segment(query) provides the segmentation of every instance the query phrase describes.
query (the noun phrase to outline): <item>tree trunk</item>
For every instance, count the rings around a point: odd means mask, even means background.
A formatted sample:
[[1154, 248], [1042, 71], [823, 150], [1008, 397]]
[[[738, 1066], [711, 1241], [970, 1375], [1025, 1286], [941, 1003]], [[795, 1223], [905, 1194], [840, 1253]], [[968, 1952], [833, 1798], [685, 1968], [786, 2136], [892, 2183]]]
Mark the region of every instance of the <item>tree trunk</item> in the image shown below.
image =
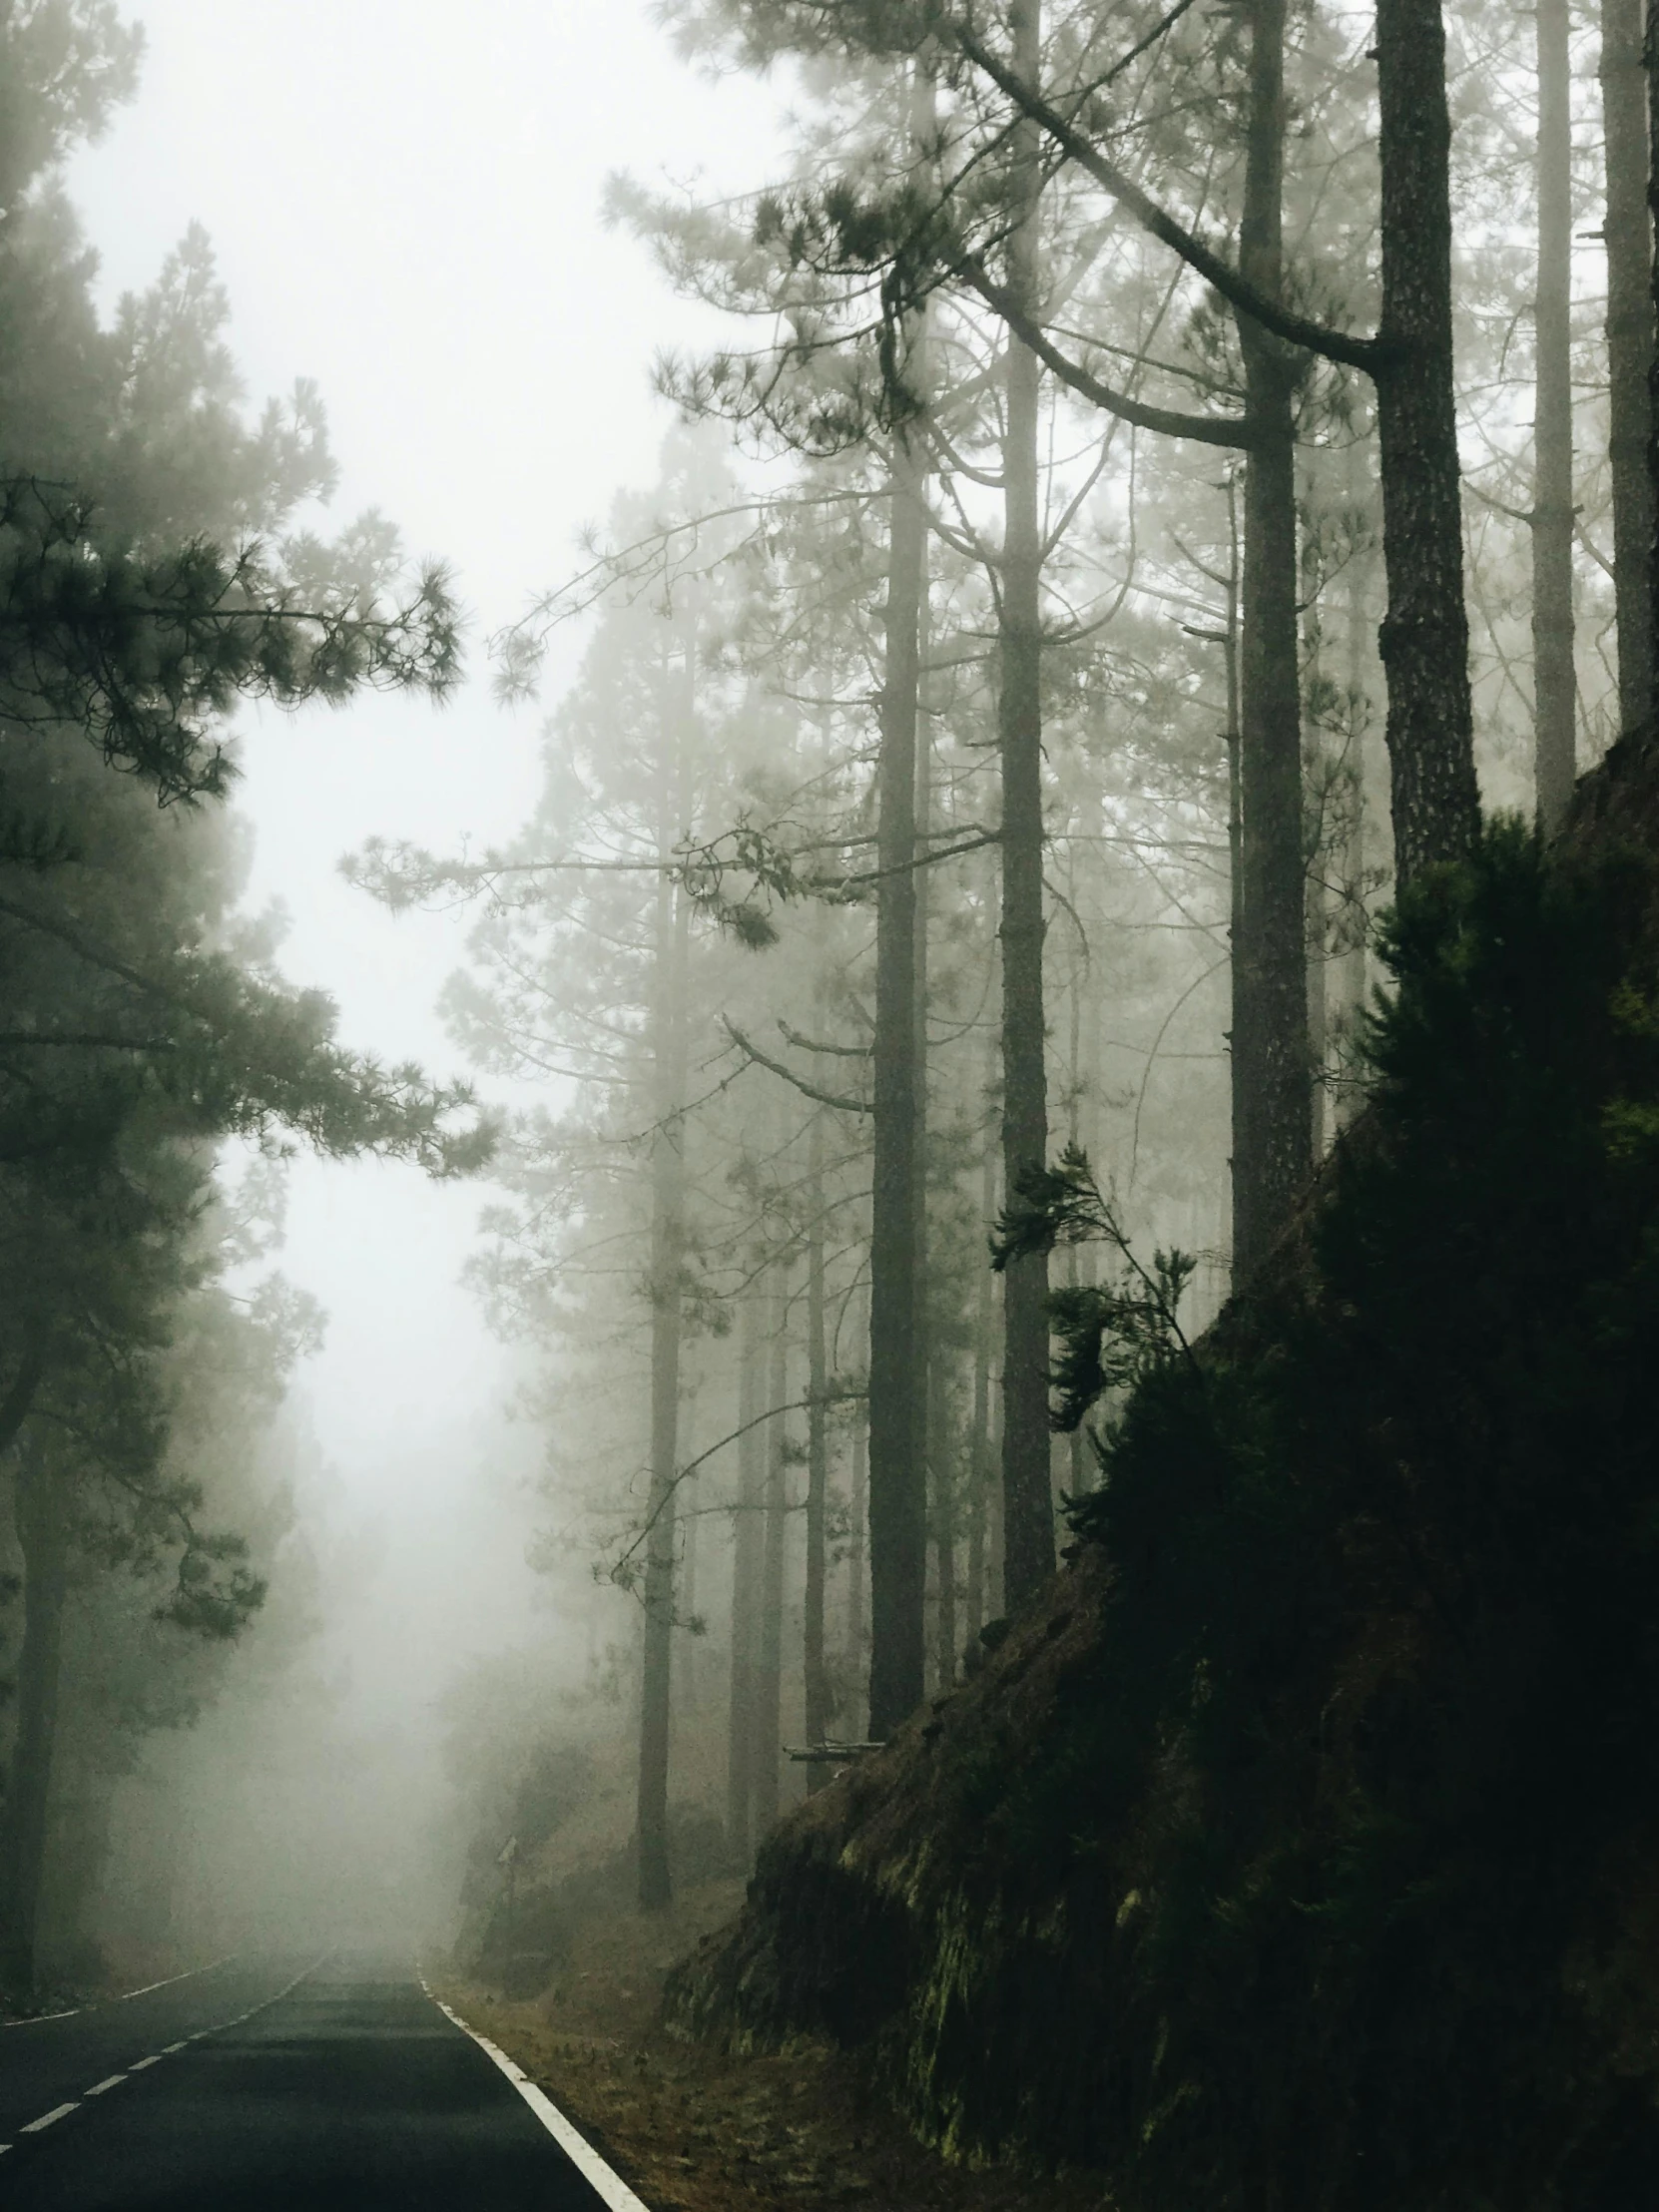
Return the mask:
[[[1374, 561], [1369, 557], [1349, 559], [1346, 616], [1346, 640], [1349, 801], [1350, 808], [1344, 865], [1348, 949], [1343, 965], [1344, 1081], [1339, 1095], [1348, 1118], [1360, 1096], [1358, 1085], [1351, 1080], [1363, 1015], [1370, 1002], [1370, 971], [1368, 869], [1371, 797], [1369, 771], [1371, 702], [1366, 685], [1368, 630], [1368, 589]], [[1356, 485], [1351, 496], [1356, 511], [1369, 502], [1368, 492]], [[1351, 458], [1351, 477], [1359, 475], [1358, 455]]]
[[761, 1318], [763, 1292], [752, 1285], [742, 1297], [740, 1317], [739, 1382], [739, 1484], [734, 1544], [730, 1696], [728, 1743], [728, 1834], [733, 1863], [746, 1869], [752, 1860], [755, 1840], [753, 1821], [755, 1710], [759, 1658], [764, 1528], [764, 1438], [755, 1423], [763, 1411]]
[[1576, 776], [1576, 687], [1574, 661], [1573, 554], [1574, 525], [1570, 319], [1571, 254], [1571, 140], [1568, 0], [1537, 0], [1536, 23], [1539, 101], [1537, 274], [1535, 311], [1535, 474], [1532, 506], [1535, 792], [1538, 826], [1551, 835], [1565, 821]]
[[[1644, 51], [1648, 113], [1649, 152], [1647, 169], [1649, 301], [1659, 308], [1659, 0], [1648, 0]], [[1649, 431], [1647, 453], [1650, 511], [1659, 518], [1659, 350], [1648, 359]], [[1659, 527], [1654, 528], [1647, 547], [1647, 583], [1650, 645], [1657, 659], [1650, 681], [1650, 699], [1659, 688]]]
[[885, 668], [881, 707], [875, 1008], [872, 1069], [873, 1117], [868, 1457], [870, 1608], [869, 1729], [874, 1740], [885, 1740], [922, 1699], [925, 1554], [925, 1498], [916, 1375], [918, 1349], [917, 1186], [915, 1067], [915, 795], [920, 619], [925, 547], [923, 454], [899, 429], [893, 435]]
[[63, 1614], [67, 1585], [67, 1530], [43, 1446], [30, 1439], [21, 1451], [15, 1486], [15, 1523], [24, 1566], [24, 1629], [18, 1664], [16, 1736], [6, 1805], [6, 1876], [0, 1955], [0, 1978], [11, 1993], [27, 1997], [36, 1982], [38, 1928], [45, 1860], [51, 1773], [58, 1712]]
[[[677, 1517], [679, 1536], [677, 1615], [682, 1626], [687, 1628], [699, 1618], [700, 1560], [703, 1516], [700, 1510], [682, 1505]], [[682, 1717], [698, 1715], [702, 1701], [701, 1636], [689, 1631], [680, 1647], [674, 1669], [675, 1705]], [[680, 1450], [684, 1458], [697, 1457], [696, 1396], [682, 1406]]]
[[[1093, 1161], [1100, 1161], [1102, 1136], [1097, 1106], [1100, 1088], [1100, 1021], [1101, 989], [1095, 984], [1090, 966], [1083, 965], [1074, 993], [1072, 1052], [1072, 1103], [1069, 1117], [1071, 1141]], [[1095, 1488], [1098, 1464], [1093, 1431], [1087, 1422], [1081, 1422], [1066, 1436], [1069, 1495], [1079, 1499]], [[1068, 1248], [1068, 1282], [1074, 1286], [1094, 1287], [1098, 1280], [1098, 1248], [1092, 1244]], [[1085, 818], [1089, 836], [1100, 835], [1105, 822], [1095, 796], [1091, 794]]]
[[956, 1602], [956, 1550], [954, 1457], [951, 1449], [943, 1364], [935, 1357], [929, 1372], [929, 1411], [936, 1601], [935, 1672], [940, 1691], [948, 1691], [955, 1681], [958, 1649]]
[[846, 1625], [847, 1677], [855, 1703], [847, 1719], [849, 1734], [862, 1735], [867, 1728], [867, 1705], [860, 1714], [856, 1701], [858, 1687], [865, 1682], [866, 1582], [867, 1577], [866, 1538], [868, 1503], [867, 1460], [867, 1415], [855, 1410], [852, 1437], [851, 1490], [849, 1508], [848, 1587]]
[[1620, 730], [1627, 733], [1644, 729], [1650, 714], [1654, 643], [1647, 570], [1655, 532], [1655, 503], [1647, 456], [1654, 423], [1648, 382], [1655, 361], [1655, 320], [1647, 195], [1648, 133], [1642, 62], [1642, 0], [1602, 0], [1600, 77], [1604, 117], [1606, 189], [1605, 239], [1608, 278], [1606, 329], [1610, 378], [1609, 456], [1612, 499], [1614, 591], [1617, 618]]
[[[927, 1161], [930, 1068], [928, 1050], [930, 870], [917, 869], [914, 945], [916, 1209], [915, 1262], [917, 1277], [917, 1351], [913, 1383], [918, 1403], [919, 1436], [926, 1489], [929, 1546], [932, 1552], [931, 1601], [924, 1605], [924, 1671], [928, 1694], [941, 1685], [939, 1661], [942, 1612], [946, 1599], [941, 1579], [943, 1564], [939, 1552], [939, 1485], [944, 1476], [943, 1448], [937, 1418], [941, 1354], [930, 1264]], [[932, 711], [927, 674], [931, 642], [925, 562], [921, 607], [915, 814], [918, 856], [925, 852], [932, 824]]]
[[1441, 0], [1379, 0], [1376, 31], [1381, 123], [1382, 296], [1377, 390], [1388, 604], [1379, 640], [1387, 680], [1387, 726], [1396, 881], [1404, 884], [1428, 864], [1465, 855], [1479, 831], [1479, 799], [1474, 767], [1453, 373], [1449, 177], [1450, 137]]
[[[1287, 348], [1242, 314], [1238, 319], [1253, 440], [1245, 475], [1239, 746], [1241, 829], [1232, 1046], [1234, 1101], [1234, 1280], [1241, 1281], [1254, 1270], [1287, 1220], [1311, 1169], [1312, 1120], [1297, 584], [1299, 575], [1294, 400], [1301, 363]], [[1254, 0], [1250, 81], [1250, 117], [1240, 255], [1242, 272], [1261, 289], [1277, 297], [1283, 277], [1284, 56], [1287, 0]]]
[[673, 812], [682, 802], [684, 738], [695, 680], [694, 648], [686, 645], [683, 694], [667, 707], [658, 845], [665, 869], [658, 876], [653, 1023], [653, 1205], [651, 1261], [651, 1474], [644, 1597], [640, 1752], [637, 1799], [638, 1897], [642, 1911], [663, 1910], [672, 1899], [668, 1851], [668, 1801], [671, 1740], [676, 1492], [682, 1323], [680, 1284], [684, 1239], [684, 1150], [688, 1049], [685, 1017], [689, 945], [689, 905], [667, 868], [681, 825]]
[[9, 1387], [0, 1399], [0, 1456], [9, 1449], [18, 1436], [30, 1412], [44, 1373], [44, 1360], [32, 1350], [25, 1355]]
[[[991, 1436], [991, 1369], [995, 1331], [994, 1293], [995, 1275], [982, 1261], [977, 1282], [973, 1346], [971, 1434], [969, 1451], [970, 1497], [964, 1638], [969, 1649], [976, 1645], [985, 1622], [989, 1557], [989, 1517], [996, 1461]], [[982, 1162], [981, 1215], [983, 1236], [988, 1242], [996, 1219], [996, 1154], [987, 1132]]]
[[[780, 1409], [766, 1425], [766, 1474], [760, 1642], [755, 1711], [754, 1762], [754, 1819], [757, 1842], [770, 1833], [779, 1816], [782, 1745], [783, 1637], [787, 1547], [786, 1416]], [[771, 1348], [768, 1404], [781, 1408], [788, 1400], [788, 1281], [783, 1263], [777, 1267], [771, 1326]]]
[[[822, 1161], [823, 1145], [821, 1117], [815, 1117], [811, 1133], [811, 1162], [809, 1188], [808, 1307], [809, 1406], [804, 1632], [804, 1733], [809, 1745], [825, 1741], [830, 1715], [830, 1696], [826, 1665], [825, 1614], [826, 1568], [826, 1511], [828, 1487], [828, 1375]], [[808, 1791], [816, 1791], [829, 1780], [828, 1770], [815, 1766], [808, 1768]]]
[[[1039, 363], [1010, 333], [1006, 357], [1006, 418], [1002, 457], [1005, 522], [1002, 553], [998, 722], [1002, 794], [1000, 942], [1002, 982], [1004, 1188], [1011, 1199], [1026, 1176], [1046, 1165], [1047, 1117], [1045, 1051], [1039, 470]], [[1029, 1600], [1053, 1571], [1055, 1559], [1048, 1416], [1048, 1272], [1046, 1256], [1034, 1255], [1010, 1262], [1005, 1271], [1002, 1440], [1004, 1581], [1010, 1611]], [[1038, 313], [1038, 201], [1042, 184], [1039, 127], [1022, 117], [1011, 129], [1021, 206], [1015, 209], [1007, 250], [1006, 284], [1027, 314]], [[1040, 0], [1017, 0], [1010, 12], [1015, 70], [1030, 85], [1039, 77]]]

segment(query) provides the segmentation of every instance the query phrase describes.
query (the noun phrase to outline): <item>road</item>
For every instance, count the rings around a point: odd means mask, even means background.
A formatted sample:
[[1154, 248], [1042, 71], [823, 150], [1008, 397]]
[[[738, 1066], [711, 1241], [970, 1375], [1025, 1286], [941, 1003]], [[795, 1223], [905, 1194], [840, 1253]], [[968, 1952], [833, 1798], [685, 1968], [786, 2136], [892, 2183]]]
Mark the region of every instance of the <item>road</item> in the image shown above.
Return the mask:
[[404, 1962], [338, 1955], [316, 1960], [233, 1962], [64, 2017], [0, 2026], [0, 2192], [8, 2212], [462, 2212], [473, 2205], [501, 2212], [630, 2212], [637, 2203], [534, 2090], [524, 2094], [487, 2049], [442, 2012]]

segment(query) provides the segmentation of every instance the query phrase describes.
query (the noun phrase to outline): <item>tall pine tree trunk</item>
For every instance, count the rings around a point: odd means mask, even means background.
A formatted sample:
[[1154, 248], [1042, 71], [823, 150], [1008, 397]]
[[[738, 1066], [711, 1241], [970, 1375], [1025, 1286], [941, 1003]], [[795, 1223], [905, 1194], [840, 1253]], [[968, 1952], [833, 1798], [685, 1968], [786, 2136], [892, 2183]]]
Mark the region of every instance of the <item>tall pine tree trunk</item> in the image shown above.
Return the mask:
[[923, 1695], [925, 1551], [924, 1403], [918, 1390], [920, 1285], [916, 1249], [918, 1161], [915, 1048], [915, 795], [921, 612], [925, 570], [924, 463], [921, 448], [899, 427], [892, 442], [885, 665], [880, 718], [876, 990], [872, 1062], [873, 1113], [868, 1399], [868, 1509], [870, 1604], [869, 1730], [882, 1741], [914, 1710]]
[[[995, 1338], [994, 1273], [982, 1263], [977, 1280], [974, 1321], [971, 1427], [969, 1451], [970, 1501], [968, 1527], [968, 1554], [964, 1638], [970, 1650], [975, 1645], [986, 1619], [990, 1570], [990, 1517], [997, 1472], [992, 1433], [992, 1366]], [[988, 1244], [996, 1219], [996, 1152], [987, 1133], [981, 1166], [981, 1235]], [[994, 1086], [994, 1060], [986, 1088], [988, 1098]]]
[[[760, 1638], [755, 1707], [753, 1819], [757, 1841], [765, 1838], [779, 1818], [782, 1751], [783, 1640], [788, 1527], [787, 1506], [787, 1416], [779, 1409], [766, 1424], [766, 1473]], [[769, 1405], [780, 1409], [788, 1400], [788, 1279], [783, 1262], [776, 1269], [770, 1328]]]
[[1404, 883], [1426, 865], [1466, 854], [1479, 831], [1479, 801], [1474, 767], [1453, 372], [1449, 135], [1441, 0], [1378, 0], [1376, 39], [1381, 123], [1382, 353], [1376, 377], [1388, 603], [1379, 640], [1387, 680], [1387, 729], [1396, 880]]
[[[828, 1432], [828, 1364], [825, 1265], [822, 1118], [815, 1116], [810, 1137], [811, 1157], [808, 1203], [810, 1223], [808, 1246], [808, 1316], [809, 1405], [804, 1632], [804, 1725], [808, 1745], [824, 1742], [830, 1713], [826, 1661], [826, 1517], [829, 1465]], [[825, 1768], [814, 1766], [808, 1768], [808, 1790], [817, 1790], [830, 1778]]]
[[685, 648], [683, 693], [667, 706], [658, 844], [663, 867], [658, 879], [655, 931], [655, 1002], [652, 1019], [653, 1081], [651, 1303], [651, 1475], [645, 1580], [640, 1752], [637, 1797], [638, 1897], [642, 1910], [663, 1910], [672, 1899], [668, 1851], [668, 1801], [671, 1743], [676, 1493], [682, 1325], [680, 1281], [684, 1241], [685, 1167], [685, 1106], [688, 1060], [686, 1005], [689, 941], [689, 904], [668, 868], [681, 826], [672, 811], [681, 804], [686, 730], [695, 680], [694, 647]]
[[[1659, 311], [1659, 0], [1648, 0], [1644, 44], [1648, 131], [1647, 185], [1649, 301]], [[1659, 353], [1658, 349], [1650, 356], [1648, 376], [1649, 403], [1648, 480], [1652, 512], [1659, 517]], [[1659, 696], [1659, 528], [1655, 528], [1647, 547], [1647, 589], [1650, 644], [1654, 657], [1649, 700]]]
[[[1298, 576], [1294, 396], [1301, 365], [1295, 355], [1243, 315], [1239, 319], [1252, 438], [1245, 479], [1240, 686], [1240, 889], [1233, 954], [1234, 1264], [1236, 1281], [1251, 1274], [1288, 1218], [1311, 1168], [1312, 1114], [1297, 587]], [[1261, 289], [1277, 297], [1283, 278], [1284, 58], [1287, 0], [1254, 0], [1245, 198], [1240, 238], [1241, 268]]]
[[58, 1715], [63, 1614], [67, 1587], [67, 1531], [46, 1450], [38, 1438], [25, 1437], [15, 1479], [15, 1524], [24, 1567], [24, 1628], [17, 1669], [15, 1743], [5, 1810], [5, 1889], [0, 1904], [0, 1980], [9, 1991], [24, 1997], [34, 1989], [53, 1757]]
[[9, 1449], [19, 1434], [30, 1412], [44, 1373], [44, 1362], [38, 1353], [31, 1349], [24, 1356], [15, 1375], [0, 1400], [0, 1456]]
[[[1005, 520], [1001, 561], [998, 728], [1002, 792], [1000, 943], [1002, 982], [1004, 1188], [1012, 1200], [1026, 1177], [1046, 1165], [1047, 1121], [1045, 1046], [1041, 678], [1039, 422], [1040, 372], [1036, 357], [1010, 334], [1007, 346], [1003, 472]], [[1004, 1588], [1010, 1611], [1026, 1603], [1053, 1571], [1055, 1558], [1048, 1416], [1048, 1267], [1039, 1253], [1011, 1261], [1003, 1275], [1004, 1317], [1002, 1440]], [[1024, 311], [1036, 318], [1040, 308], [1038, 260], [1041, 142], [1038, 127], [1023, 117], [1012, 128], [1015, 206], [1007, 249], [1006, 285]], [[1015, 70], [1028, 85], [1039, 82], [1040, 0], [1017, 0], [1010, 12]]]
[[1568, 0], [1537, 0], [1536, 23], [1539, 103], [1534, 499], [1532, 508], [1535, 792], [1539, 828], [1552, 834], [1565, 820], [1575, 783], [1576, 691], [1574, 660], [1573, 557], [1574, 520], [1570, 319], [1572, 187]]
[[747, 1869], [756, 1843], [753, 1815], [756, 1688], [759, 1667], [764, 1533], [764, 1436], [756, 1423], [764, 1409], [762, 1318], [764, 1291], [754, 1283], [742, 1295], [739, 1328], [739, 1486], [735, 1519], [728, 1754], [728, 1839], [733, 1864]]
[[1648, 566], [1655, 533], [1655, 502], [1647, 461], [1654, 416], [1649, 384], [1655, 358], [1655, 317], [1647, 196], [1648, 130], [1642, 63], [1642, 0], [1602, 0], [1600, 79], [1604, 112], [1607, 286], [1606, 329], [1610, 378], [1609, 443], [1621, 732], [1645, 729], [1651, 710], [1654, 640], [1648, 585]]
[[955, 1485], [944, 1369], [936, 1351], [929, 1370], [929, 1420], [936, 1603], [935, 1622], [935, 1675], [941, 1690], [949, 1690], [955, 1679], [957, 1654]]
[[867, 1703], [860, 1710], [859, 1689], [866, 1679], [865, 1662], [867, 1565], [866, 1542], [868, 1511], [867, 1448], [867, 1417], [855, 1409], [852, 1432], [849, 1513], [848, 1577], [845, 1645], [847, 1678], [854, 1703], [847, 1720], [848, 1733], [859, 1738], [867, 1729]]

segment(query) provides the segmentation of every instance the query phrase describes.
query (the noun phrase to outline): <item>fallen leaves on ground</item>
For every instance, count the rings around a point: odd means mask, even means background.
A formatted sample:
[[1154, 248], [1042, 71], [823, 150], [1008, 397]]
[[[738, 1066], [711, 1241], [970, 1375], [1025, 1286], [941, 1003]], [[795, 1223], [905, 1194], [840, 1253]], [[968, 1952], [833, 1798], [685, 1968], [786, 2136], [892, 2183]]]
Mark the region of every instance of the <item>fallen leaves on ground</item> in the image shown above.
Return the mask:
[[778, 2055], [731, 2057], [669, 2037], [658, 2021], [663, 1976], [700, 1936], [733, 1917], [743, 1896], [735, 1881], [693, 1890], [667, 1915], [618, 1914], [587, 1926], [576, 1940], [571, 1959], [540, 1998], [510, 2002], [473, 1983], [452, 1982], [444, 1994], [461, 2016], [510, 2054], [577, 2125], [655, 2212], [776, 2212], [776, 2208], [855, 2206], [862, 2212], [1103, 2212], [1101, 2185], [1085, 2177], [1037, 2177], [1000, 2167], [974, 2170], [945, 2163], [913, 2140], [862, 2067], [843, 2054], [816, 2046]]

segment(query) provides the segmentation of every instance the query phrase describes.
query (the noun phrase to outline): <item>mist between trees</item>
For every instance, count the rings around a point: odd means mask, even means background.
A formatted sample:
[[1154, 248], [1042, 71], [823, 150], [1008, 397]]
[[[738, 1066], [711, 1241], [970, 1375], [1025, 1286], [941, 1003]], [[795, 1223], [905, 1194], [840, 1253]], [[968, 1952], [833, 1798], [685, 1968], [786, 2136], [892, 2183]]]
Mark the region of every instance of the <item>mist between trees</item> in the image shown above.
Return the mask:
[[476, 1078], [541, 1086], [545, 1103], [483, 1127], [465, 1091], [352, 1058], [237, 914], [222, 720], [241, 693], [337, 700], [369, 682], [445, 690], [458, 652], [445, 578], [402, 574], [393, 533], [372, 517], [330, 544], [283, 530], [331, 472], [313, 393], [249, 425], [237, 410], [207, 243], [193, 236], [152, 294], [100, 329], [51, 164], [129, 88], [131, 43], [100, 10], [68, 4], [9, 15], [3, 252], [5, 858], [0, 1114], [5, 1421], [23, 1615], [9, 1815], [13, 1979], [31, 1978], [65, 1617], [118, 1621], [169, 1685], [204, 1663], [177, 1632], [233, 1636], [264, 1594], [259, 1497], [202, 1460], [187, 1411], [215, 1374], [254, 1434], [304, 1335], [292, 1293], [234, 1306], [221, 1278], [258, 1228], [202, 1201], [226, 1134], [414, 1153], [439, 1173], [485, 1165], [497, 1186], [471, 1273], [496, 1327], [526, 1347], [550, 1510], [537, 1557], [570, 1612], [607, 1620], [636, 1747], [638, 1899], [669, 1901], [675, 1804], [700, 1809], [739, 1868], [789, 1797], [950, 1685], [1054, 1568], [1061, 1502], [1090, 1490], [1136, 1322], [1191, 1338], [1267, 1259], [1361, 1092], [1375, 922], [1394, 885], [1469, 850], [1481, 801], [1559, 825], [1577, 772], [1649, 713], [1651, 304], [1639, 8], [1456, 4], [916, 7], [869, 0], [669, 0], [664, 27], [697, 63], [777, 72], [797, 123], [794, 168], [714, 207], [617, 179], [610, 208], [677, 285], [732, 316], [730, 349], [657, 363], [675, 417], [653, 487], [620, 495], [583, 562], [489, 648], [504, 697], [533, 698], [554, 630], [581, 624], [581, 667], [545, 722], [542, 796], [516, 838], [484, 854], [372, 843], [345, 865], [389, 906], [473, 900], [477, 924], [442, 1009]]

